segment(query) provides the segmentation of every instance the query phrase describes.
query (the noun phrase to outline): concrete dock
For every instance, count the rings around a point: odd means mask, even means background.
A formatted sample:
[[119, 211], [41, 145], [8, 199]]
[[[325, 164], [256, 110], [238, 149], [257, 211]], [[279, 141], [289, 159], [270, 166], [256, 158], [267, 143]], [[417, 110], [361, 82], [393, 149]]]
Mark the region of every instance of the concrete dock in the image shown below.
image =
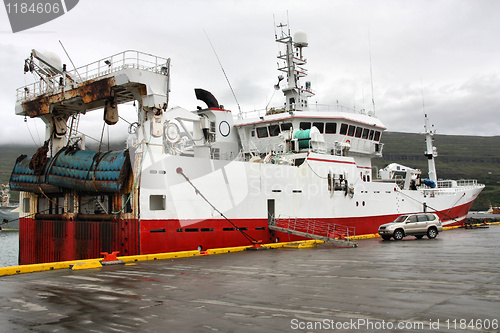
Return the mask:
[[491, 226], [486, 229], [458, 229], [446, 231], [433, 240], [408, 237], [401, 241], [383, 241], [379, 238], [360, 240], [358, 248], [336, 248], [326, 245], [305, 249], [282, 248], [263, 251], [251, 251], [166, 260], [160, 260], [82, 270], [57, 270], [0, 277], [0, 332], [64, 332], [68, 331], [113, 332], [288, 332], [355, 331], [406, 332], [410, 331], [431, 332], [500, 332], [500, 226]]

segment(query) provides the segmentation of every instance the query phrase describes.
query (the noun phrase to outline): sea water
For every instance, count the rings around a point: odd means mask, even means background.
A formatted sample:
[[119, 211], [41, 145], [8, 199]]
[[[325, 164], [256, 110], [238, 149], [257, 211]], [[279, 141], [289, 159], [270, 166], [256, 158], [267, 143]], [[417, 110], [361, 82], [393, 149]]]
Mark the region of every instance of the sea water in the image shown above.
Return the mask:
[[19, 265], [18, 264], [19, 240], [19, 231], [0, 231], [0, 267], [13, 266]]

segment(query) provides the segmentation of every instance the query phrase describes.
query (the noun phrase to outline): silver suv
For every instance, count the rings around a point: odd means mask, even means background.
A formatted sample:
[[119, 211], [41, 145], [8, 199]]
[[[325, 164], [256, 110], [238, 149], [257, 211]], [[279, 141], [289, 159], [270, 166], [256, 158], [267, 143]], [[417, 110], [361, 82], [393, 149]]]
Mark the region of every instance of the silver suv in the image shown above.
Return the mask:
[[396, 240], [400, 240], [407, 236], [414, 236], [418, 239], [421, 239], [425, 234], [430, 239], [434, 238], [439, 234], [437, 233], [444, 231], [439, 217], [433, 213], [419, 213], [417, 214], [409, 214], [400, 216], [392, 222], [384, 224], [379, 227], [378, 233], [384, 240], [388, 240], [392, 237]]

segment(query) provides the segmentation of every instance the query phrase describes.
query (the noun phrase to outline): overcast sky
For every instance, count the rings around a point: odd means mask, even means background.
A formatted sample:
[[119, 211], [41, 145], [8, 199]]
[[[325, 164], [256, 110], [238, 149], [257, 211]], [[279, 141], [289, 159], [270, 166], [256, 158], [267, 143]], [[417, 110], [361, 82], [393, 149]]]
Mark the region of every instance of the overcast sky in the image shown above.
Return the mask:
[[[498, 34], [500, 30], [500, 0], [311, 0], [307, 1], [241, 0], [175, 0], [161, 1], [143, 0], [81, 0], [75, 8], [57, 19], [26, 31], [12, 34], [5, 8], [0, 8], [0, 106], [3, 128], [0, 132], [0, 144], [13, 142], [38, 143], [43, 141], [43, 128], [41, 120], [23, 118], [14, 114], [15, 89], [33, 81], [32, 74], [23, 74], [23, 64], [32, 49], [57, 52], [68, 68], [72, 67], [58, 41], [63, 43], [77, 67], [128, 49], [132, 49], [172, 59], [172, 89], [169, 108], [178, 105], [191, 110], [203, 103], [196, 101], [193, 88], [201, 88], [211, 91], [222, 105], [236, 113], [238, 109], [204, 31], [208, 34], [230, 81], [243, 111], [263, 109], [271, 98], [277, 78], [277, 46], [274, 40], [273, 14], [277, 23], [286, 21], [287, 10], [292, 34], [300, 29], [307, 33], [309, 45], [303, 52], [308, 60], [309, 78], [316, 96], [310, 103], [341, 104], [350, 107], [371, 109], [370, 52], [371, 58], [376, 114], [390, 131], [419, 133], [423, 130], [423, 105], [439, 134], [484, 135], [500, 135], [500, 46]], [[100, 136], [102, 111], [95, 111], [84, 125], [92, 136]], [[111, 132], [112, 137], [126, 130], [126, 123], [121, 120]], [[282, 105], [282, 95], [276, 93], [271, 104]], [[133, 111], [122, 114], [133, 122]]]

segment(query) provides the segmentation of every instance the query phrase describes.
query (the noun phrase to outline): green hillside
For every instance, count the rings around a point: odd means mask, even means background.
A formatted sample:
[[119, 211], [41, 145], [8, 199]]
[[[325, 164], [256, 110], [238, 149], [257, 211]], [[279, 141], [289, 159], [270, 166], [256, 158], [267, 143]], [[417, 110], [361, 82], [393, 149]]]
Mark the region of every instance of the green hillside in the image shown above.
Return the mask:
[[[487, 186], [473, 206], [474, 210], [487, 210], [491, 201], [493, 205], [500, 205], [500, 136], [490, 137], [443, 135], [434, 135], [434, 144], [437, 148], [438, 154], [436, 161], [437, 174], [439, 179], [476, 179]], [[383, 158], [372, 160], [373, 165], [378, 168], [382, 168], [393, 162], [420, 169], [426, 175], [428, 170], [426, 158], [423, 154], [425, 150], [425, 136], [418, 134], [411, 133], [385, 132], [380, 142], [384, 143]]]
[[[37, 148], [33, 146], [13, 145], [0, 145], [0, 184], [8, 184], [12, 170], [16, 161], [17, 157], [23, 154], [30, 156], [34, 154]], [[11, 203], [18, 203], [18, 192], [13, 191], [11, 194]]]
[[17, 157], [23, 154], [30, 156], [34, 154], [37, 148], [35, 146], [7, 145], [0, 145], [0, 183], [4, 184], [9, 182], [11, 172], [14, 166]]

